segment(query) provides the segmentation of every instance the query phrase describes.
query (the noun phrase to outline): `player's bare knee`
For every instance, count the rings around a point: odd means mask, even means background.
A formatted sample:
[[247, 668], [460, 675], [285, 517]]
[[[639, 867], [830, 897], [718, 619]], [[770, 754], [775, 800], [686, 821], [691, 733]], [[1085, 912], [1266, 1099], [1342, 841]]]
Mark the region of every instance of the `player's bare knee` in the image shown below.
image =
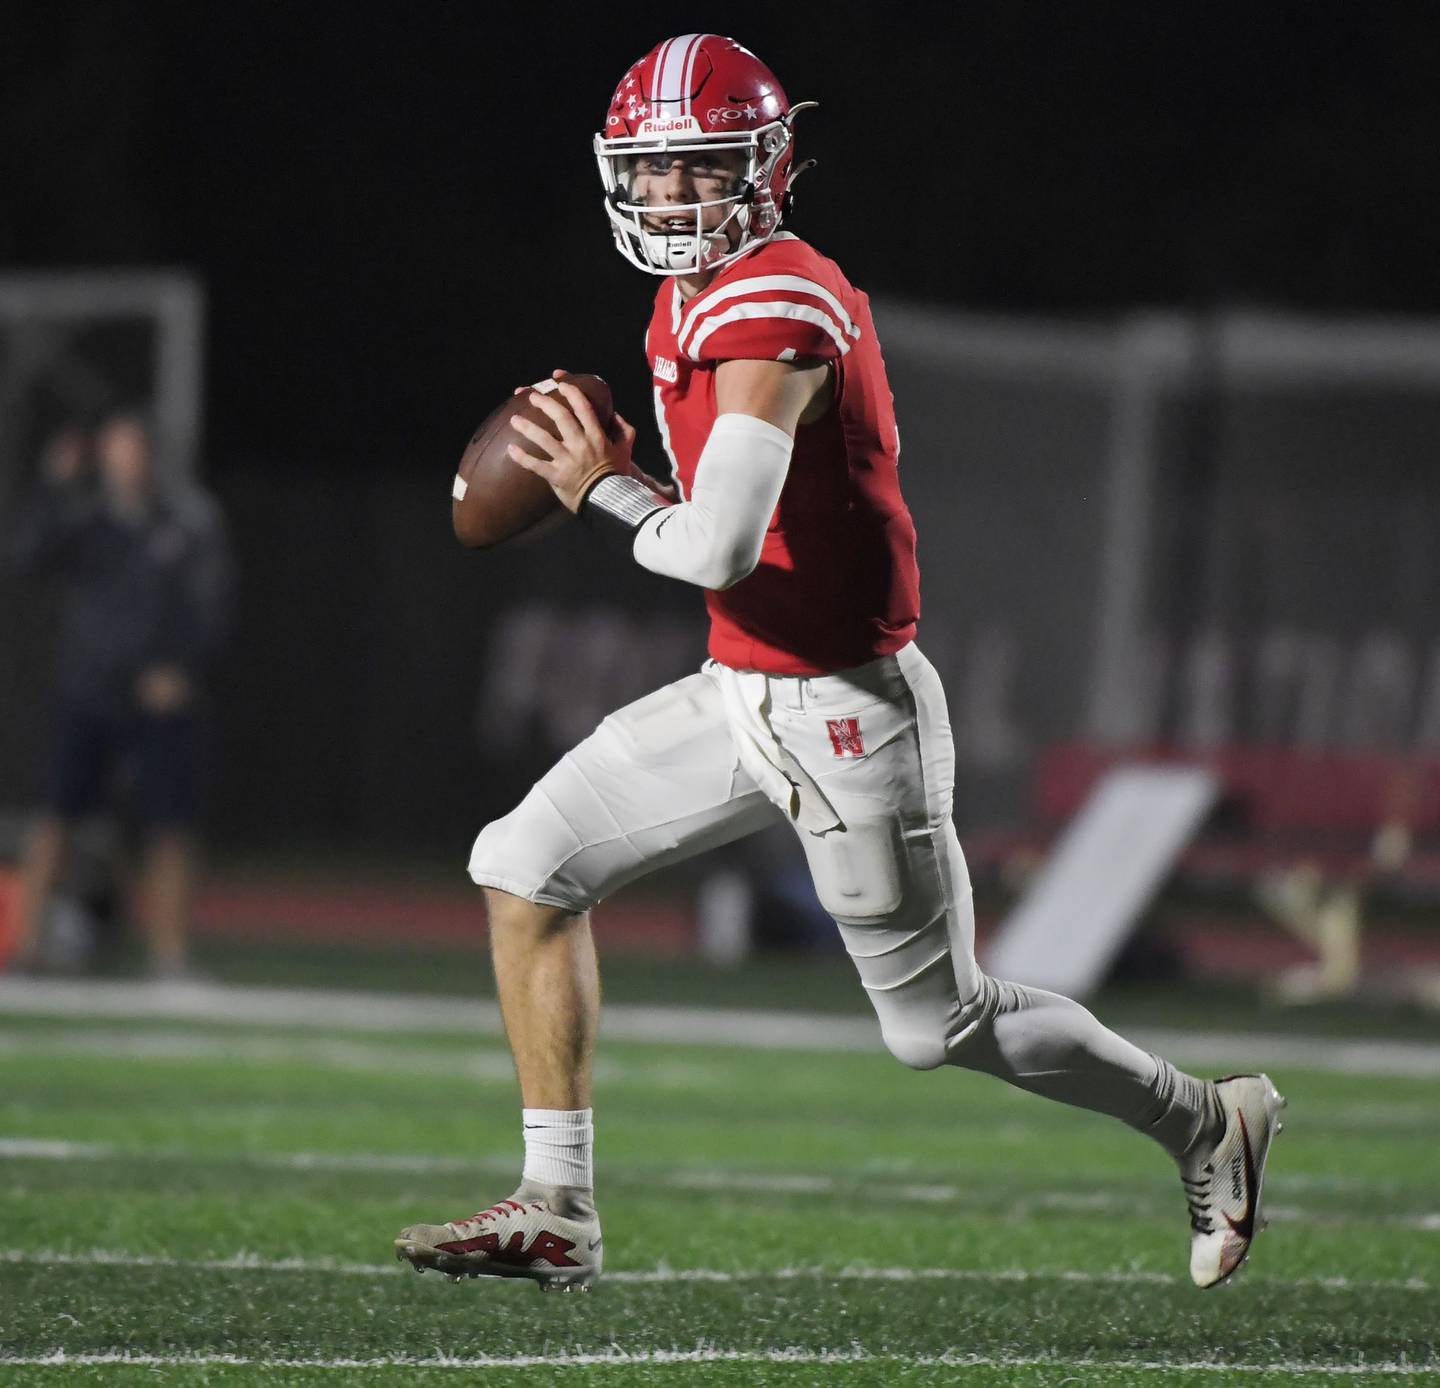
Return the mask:
[[501, 889], [487, 886], [484, 890], [488, 923], [492, 936], [508, 935], [535, 939], [546, 937], [577, 927], [584, 917], [584, 913], [570, 908], [532, 901]]

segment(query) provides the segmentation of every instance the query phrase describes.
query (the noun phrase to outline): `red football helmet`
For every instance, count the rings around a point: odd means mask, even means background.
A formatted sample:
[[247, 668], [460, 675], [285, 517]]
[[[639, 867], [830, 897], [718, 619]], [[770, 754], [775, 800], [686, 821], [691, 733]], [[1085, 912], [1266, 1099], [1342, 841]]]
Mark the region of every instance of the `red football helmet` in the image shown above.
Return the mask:
[[[612, 97], [603, 130], [593, 140], [617, 249], [637, 267], [658, 275], [692, 274], [721, 267], [771, 238], [787, 211], [787, 190], [801, 169], [792, 167], [791, 133], [794, 114], [817, 103], [790, 104], [773, 73], [756, 56], [730, 38], [712, 34], [687, 34], [661, 42], [627, 71]], [[641, 218], [655, 210], [632, 199], [634, 173], [642, 156], [702, 151], [739, 150], [746, 154], [746, 166], [730, 196], [664, 208], [670, 225], [664, 232], [648, 227]], [[703, 227], [704, 210], [718, 206], [730, 209], [716, 228]]]

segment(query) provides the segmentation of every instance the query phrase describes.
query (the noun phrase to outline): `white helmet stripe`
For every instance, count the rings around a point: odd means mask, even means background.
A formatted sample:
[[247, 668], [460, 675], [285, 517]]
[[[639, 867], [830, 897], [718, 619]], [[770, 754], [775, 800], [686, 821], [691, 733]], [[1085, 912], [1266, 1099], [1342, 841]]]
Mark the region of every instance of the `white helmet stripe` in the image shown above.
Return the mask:
[[701, 44], [707, 35], [702, 34], [695, 36], [687, 51], [682, 76], [682, 88], [684, 101], [683, 114], [693, 114], [691, 107], [695, 66]]
[[648, 102], [651, 108], [648, 114], [657, 118], [661, 116], [660, 103], [663, 91], [662, 78], [667, 58], [676, 40], [668, 39], [662, 45], [656, 59], [652, 77], [652, 90], [648, 93], [642, 92], [642, 98]]
[[689, 53], [705, 35], [687, 34], [668, 40], [657, 59], [656, 67], [655, 116], [688, 114], [688, 91], [685, 84]]

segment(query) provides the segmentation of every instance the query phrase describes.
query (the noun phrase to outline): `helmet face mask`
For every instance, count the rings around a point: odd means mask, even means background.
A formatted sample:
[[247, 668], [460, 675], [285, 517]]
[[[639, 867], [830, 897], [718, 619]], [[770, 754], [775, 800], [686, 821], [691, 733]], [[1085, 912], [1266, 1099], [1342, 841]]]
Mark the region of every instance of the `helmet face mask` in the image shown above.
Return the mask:
[[[606, 207], [618, 249], [634, 266], [661, 275], [694, 274], [720, 268], [766, 239], [779, 227], [780, 215], [770, 191], [777, 163], [787, 150], [791, 136], [784, 122], [779, 121], [743, 136], [634, 138], [608, 141], [596, 136], [595, 151], [606, 196]], [[644, 200], [636, 193], [637, 179], [664, 179], [668, 168], [677, 160], [687, 164], [687, 183], [695, 188], [695, 201]], [[724, 163], [739, 165], [728, 175], [729, 189], [719, 196], [704, 196], [698, 184], [722, 184]], [[697, 171], [709, 162], [723, 171], [712, 176]], [[666, 230], [654, 225], [662, 220], [678, 224]], [[739, 160], [714, 157], [732, 154], [741, 155]]]
[[[770, 69], [733, 40], [711, 34], [691, 34], [664, 41], [630, 68], [614, 93], [604, 129], [593, 140], [616, 248], [636, 267], [658, 276], [695, 275], [718, 269], [764, 243], [779, 229], [791, 166], [791, 117], [793, 110]], [[678, 159], [686, 164], [686, 185], [695, 200], [673, 201], [650, 186], [636, 191], [640, 179], [666, 179]], [[716, 173], [710, 174], [705, 156], [713, 154]]]

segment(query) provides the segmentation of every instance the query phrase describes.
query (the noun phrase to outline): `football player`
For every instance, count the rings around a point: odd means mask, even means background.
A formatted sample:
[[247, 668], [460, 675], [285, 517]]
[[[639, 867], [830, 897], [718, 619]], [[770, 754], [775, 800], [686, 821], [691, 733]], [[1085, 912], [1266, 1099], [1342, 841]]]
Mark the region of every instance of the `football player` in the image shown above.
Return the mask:
[[587, 1287], [602, 1267], [600, 1226], [593, 1196], [591, 1074], [600, 991], [587, 911], [623, 884], [784, 818], [800, 837], [819, 898], [834, 918], [896, 1059], [919, 1070], [951, 1065], [984, 1071], [1032, 1093], [1110, 1115], [1156, 1141], [1179, 1165], [1192, 1220], [1191, 1275], [1201, 1287], [1224, 1281], [1246, 1257], [1256, 1224], [1263, 1171], [1282, 1100], [1264, 1074], [1203, 1082], [1123, 1039], [1070, 999], [985, 976], [974, 959], [971, 884], [952, 824], [953, 752], [942, 685], [914, 641], [919, 607], [914, 525], [899, 488], [894, 407], [867, 300], [831, 260], [783, 228], [795, 176], [793, 106], [769, 68], [729, 37], [690, 33], [663, 42], [625, 72], [594, 142], [614, 244], [630, 263], [661, 279], [646, 342], [659, 433], [671, 465], [675, 495], [663, 495], [631, 461], [635, 430], [621, 418], [607, 434], [583, 393], [567, 383], [530, 397], [558, 428], [558, 438], [516, 416], [515, 461], [544, 477], [570, 511], [617, 534], [639, 565], [706, 591], [710, 658], [701, 670], [614, 713], [542, 778], [516, 809], [478, 834], [468, 870], [485, 890], [499, 999], [521, 1086], [525, 1156], [521, 1184], [511, 1197], [450, 1223], [411, 1225], [396, 1240], [397, 1256], [450, 1274], [530, 1277], [543, 1287]]

